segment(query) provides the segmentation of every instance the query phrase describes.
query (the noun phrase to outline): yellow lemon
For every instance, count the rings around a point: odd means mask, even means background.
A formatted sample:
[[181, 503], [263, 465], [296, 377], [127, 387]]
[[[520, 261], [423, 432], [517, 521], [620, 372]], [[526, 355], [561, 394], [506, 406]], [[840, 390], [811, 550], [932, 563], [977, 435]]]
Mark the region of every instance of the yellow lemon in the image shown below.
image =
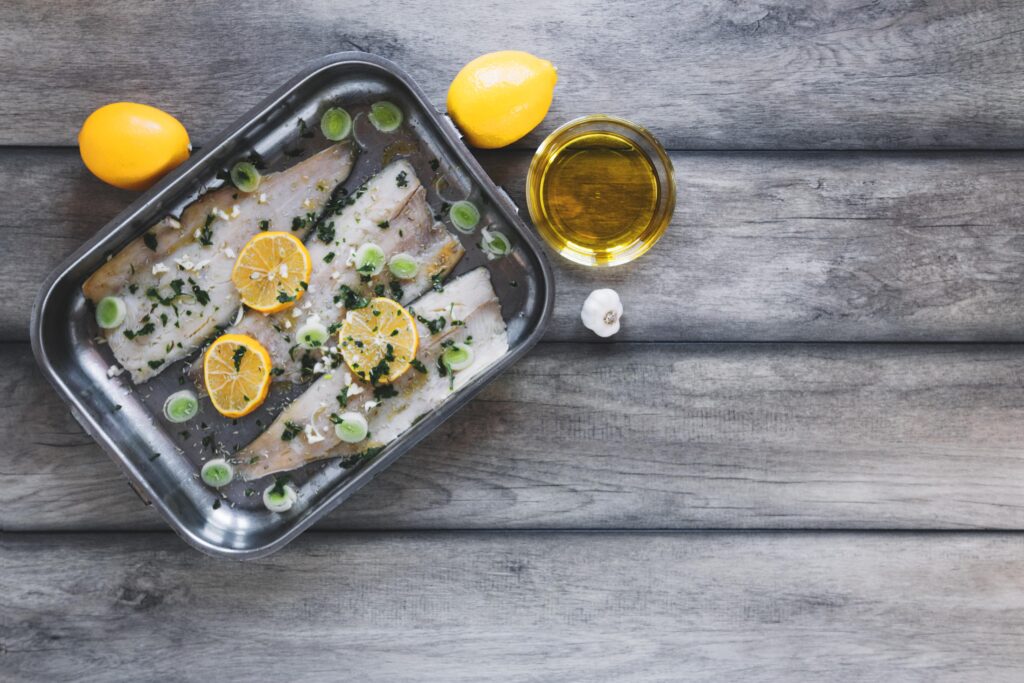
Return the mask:
[[244, 304], [262, 313], [273, 313], [292, 307], [302, 296], [308, 286], [312, 268], [311, 256], [303, 243], [291, 233], [281, 232], [259, 232], [243, 248], [236, 260], [231, 276]]
[[339, 339], [343, 358], [356, 376], [375, 385], [393, 382], [410, 368], [419, 346], [419, 337], [415, 322], [409, 311], [391, 299], [379, 297], [370, 300], [366, 307], [349, 310], [340, 330]]
[[205, 384], [215, 409], [226, 417], [237, 418], [248, 414], [261, 405], [267, 396], [271, 380], [272, 363], [268, 352], [258, 341], [246, 335], [234, 334], [225, 334], [215, 340], [204, 355], [203, 375]]
[[127, 102], [119, 102], [100, 107], [87, 118], [78, 135], [81, 158], [91, 172], [103, 181], [120, 188], [134, 190], [144, 190], [188, 158], [190, 149], [189, 137], [183, 125], [174, 117], [159, 109], [147, 105]]
[[542, 121], [550, 107], [557, 78], [556, 68], [549, 62], [524, 51], [499, 51], [483, 55], [468, 63], [456, 76], [449, 89], [447, 99], [448, 111], [471, 145], [481, 148], [497, 148], [505, 146], [523, 137]]

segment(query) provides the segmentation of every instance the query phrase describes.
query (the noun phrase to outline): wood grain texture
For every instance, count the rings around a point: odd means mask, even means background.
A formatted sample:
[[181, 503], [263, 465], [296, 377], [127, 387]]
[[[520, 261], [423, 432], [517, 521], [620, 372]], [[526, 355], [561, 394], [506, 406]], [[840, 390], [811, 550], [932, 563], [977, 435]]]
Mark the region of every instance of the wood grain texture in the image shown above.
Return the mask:
[[[541, 345], [429, 438], [323, 521], [323, 529], [446, 529], [955, 528], [1024, 529], [1024, 347], [925, 345]], [[79, 428], [33, 367], [25, 346], [0, 346], [0, 467], [6, 483], [0, 525], [10, 531], [162, 529], [163, 523], [133, 495], [115, 467]]]
[[[557, 286], [556, 309], [546, 339], [584, 342], [595, 339], [578, 321], [581, 303], [593, 288], [611, 286], [620, 292], [627, 310], [619, 340], [652, 341], [1024, 341], [1024, 207], [1018, 197], [1024, 178], [1024, 153], [919, 154], [849, 153], [674, 153], [680, 190], [678, 206], [670, 231], [653, 250], [633, 264], [612, 269], [586, 269], [552, 254]], [[59, 262], [132, 200], [133, 194], [108, 188], [89, 176], [73, 150], [1, 150], [0, 184], [11, 189], [0, 196], [0, 253], [13, 254], [0, 281], [0, 340], [26, 340], [30, 310], [40, 282]], [[481, 155], [487, 170], [525, 207], [522, 191], [529, 154], [501, 152]]]
[[104, 0], [71, 12], [56, 4], [14, 0], [0, 4], [0, 144], [71, 145], [86, 114], [104, 103], [126, 99], [157, 105], [180, 117], [198, 142], [205, 141], [298, 71], [305, 62], [335, 51], [361, 49], [388, 57], [407, 69], [442, 109], [448, 84], [464, 63], [481, 53], [508, 48], [528, 50], [554, 61], [561, 77], [547, 121], [518, 146], [532, 148], [551, 129], [570, 118], [597, 112], [624, 115], [644, 123], [670, 147], [681, 149], [754, 149], [1019, 147], [1024, 130], [1024, 75], [1019, 62], [1024, 43], [1024, 20], [1015, 2], [960, 0], [862, 2], [858, 0], [762, 0], [757, 2], [652, 0], [624, 3], [584, 0], [538, 5], [507, 0], [463, 0], [447, 3], [443, 12], [432, 2], [404, 3], [401, 11], [373, 0], [289, 2], [128, 3]]
[[256, 680], [299, 675], [303, 680], [444, 681], [522, 680], [527, 681], [832, 680], [1019, 681], [1024, 643], [1024, 591], [1020, 584], [1024, 543], [1019, 535], [797, 534], [311, 534], [273, 558], [243, 565], [202, 557], [171, 535], [7, 536], [2, 542], [2, 661], [7, 681], [108, 681], [113, 674], [124, 680]]

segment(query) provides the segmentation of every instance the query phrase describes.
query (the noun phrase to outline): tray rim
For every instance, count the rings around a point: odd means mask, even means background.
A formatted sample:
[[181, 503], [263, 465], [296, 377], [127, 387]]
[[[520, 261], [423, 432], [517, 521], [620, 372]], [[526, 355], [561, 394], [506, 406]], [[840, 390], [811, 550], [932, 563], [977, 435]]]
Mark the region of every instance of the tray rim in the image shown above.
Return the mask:
[[[189, 545], [210, 556], [237, 559], [258, 559], [278, 551], [334, 509], [451, 417], [480, 391], [535, 346], [544, 333], [552, 315], [556, 286], [551, 266], [539, 237], [531, 230], [506, 192], [497, 185], [477, 161], [450, 120], [436, 109], [420, 86], [399, 66], [386, 58], [360, 51], [334, 52], [307, 63], [299, 72], [216, 135], [211, 142], [130, 203], [54, 269], [40, 287], [31, 311], [29, 334], [32, 350], [40, 369], [87, 434], [95, 440], [120, 469], [144, 503], [155, 508], [165, 522]], [[503, 217], [518, 233], [520, 248], [527, 247], [539, 267], [538, 279], [543, 289], [537, 323], [517, 345], [438, 408], [391, 443], [384, 454], [339, 485], [306, 513], [267, 543], [249, 548], [234, 548], [218, 545], [195, 533], [167, 504], [94, 418], [84, 404], [57, 373], [42, 339], [42, 328], [57, 284], [70, 274], [80, 262], [108, 243], [118, 241], [137, 215], [173, 195], [194, 179], [192, 175], [231, 142], [252, 122], [274, 111], [301, 83], [338, 64], [361, 64], [382, 69], [398, 80], [426, 114], [464, 168]]]

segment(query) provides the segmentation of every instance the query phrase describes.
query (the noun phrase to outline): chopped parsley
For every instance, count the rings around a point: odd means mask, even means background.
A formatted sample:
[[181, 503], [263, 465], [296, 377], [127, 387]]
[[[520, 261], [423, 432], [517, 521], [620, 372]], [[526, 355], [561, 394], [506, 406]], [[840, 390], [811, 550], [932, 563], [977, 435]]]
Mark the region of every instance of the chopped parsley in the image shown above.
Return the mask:
[[[290, 420], [285, 422], [285, 428], [282, 433], [281, 440], [286, 441], [290, 441], [303, 431], [303, 427]], [[283, 483], [278, 485], [283, 487]], [[278, 486], [276, 483], [275, 490]]]
[[437, 171], [439, 167], [439, 163], [438, 159], [434, 158], [429, 161], [429, 163], [431, 170], [436, 171]]
[[425, 365], [418, 359], [414, 358], [410, 363], [411, 367], [421, 373], [426, 374], [428, 371]]
[[374, 395], [375, 399], [385, 399], [394, 397], [399, 395], [399, 393], [395, 388], [388, 384], [382, 384], [374, 388]]
[[281, 303], [286, 303], [295, 301], [296, 297], [293, 295], [288, 295], [286, 292], [279, 290], [277, 297], [277, 301]]
[[437, 273], [431, 277], [431, 285], [434, 291], [439, 292], [439, 293], [445, 291], [442, 283], [443, 277], [442, 273]]
[[364, 461], [371, 459], [384, 450], [385, 446], [378, 446], [376, 447], [371, 447], [361, 452], [345, 458], [340, 461], [339, 464], [340, 468], [348, 469], [357, 465]]
[[193, 293], [198, 303], [203, 306], [207, 305], [210, 301], [209, 293], [204, 290], [191, 278], [189, 278], [189, 283], [191, 284]]
[[297, 231], [313, 225], [317, 216], [312, 212], [308, 212], [303, 216], [297, 216], [293, 217], [291, 227], [292, 231]]
[[144, 244], [152, 251], [156, 251], [158, 243], [155, 235], [147, 232], [143, 237]]
[[396, 183], [398, 188], [404, 188], [408, 186], [408, 179], [406, 171], [401, 171], [396, 177]]
[[216, 218], [215, 214], [211, 213], [206, 216], [205, 222], [199, 233], [198, 240], [203, 246], [212, 246], [212, 238], [213, 232], [211, 227]]
[[164, 364], [164, 359], [157, 359], [148, 361], [148, 365], [150, 368], [155, 370]]
[[369, 300], [365, 297], [359, 295], [347, 285], [341, 285], [339, 289], [339, 294], [334, 297], [334, 303], [344, 302], [345, 309], [354, 310], [363, 308], [369, 305]]
[[232, 356], [233, 364], [236, 372], [240, 372], [240, 367], [243, 359], [248, 350], [247, 347], [241, 345], [237, 347]]
[[333, 221], [326, 223], [321, 223], [316, 230], [316, 237], [325, 243], [331, 243], [335, 238], [335, 230]]
[[428, 319], [421, 315], [417, 315], [417, 320], [425, 325], [433, 336], [441, 332], [445, 327], [447, 323], [446, 319], [442, 315], [435, 319]]
[[265, 219], [258, 222], [258, 226], [261, 231], [265, 231], [269, 230], [271, 221], [269, 219]]
[[383, 220], [377, 224], [378, 227], [382, 229], [386, 229], [390, 227], [390, 222], [387, 220]]
[[336, 256], [335, 252], [329, 252], [323, 257], [323, 261], [328, 264], [332, 262]]
[[125, 330], [124, 334], [127, 339], [132, 340], [138, 337], [148, 335], [155, 331], [155, 325], [151, 322], [147, 322], [136, 331], [129, 330]]

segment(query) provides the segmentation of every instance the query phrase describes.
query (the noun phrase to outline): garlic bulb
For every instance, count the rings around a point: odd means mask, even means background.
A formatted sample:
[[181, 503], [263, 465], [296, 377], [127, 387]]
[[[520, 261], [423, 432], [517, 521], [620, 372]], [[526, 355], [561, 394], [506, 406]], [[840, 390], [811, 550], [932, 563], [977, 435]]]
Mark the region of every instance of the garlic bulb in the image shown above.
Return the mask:
[[608, 337], [618, 332], [620, 328], [620, 320], [623, 313], [623, 307], [619, 296], [615, 290], [605, 288], [592, 291], [583, 304], [581, 318], [584, 325], [600, 337]]

